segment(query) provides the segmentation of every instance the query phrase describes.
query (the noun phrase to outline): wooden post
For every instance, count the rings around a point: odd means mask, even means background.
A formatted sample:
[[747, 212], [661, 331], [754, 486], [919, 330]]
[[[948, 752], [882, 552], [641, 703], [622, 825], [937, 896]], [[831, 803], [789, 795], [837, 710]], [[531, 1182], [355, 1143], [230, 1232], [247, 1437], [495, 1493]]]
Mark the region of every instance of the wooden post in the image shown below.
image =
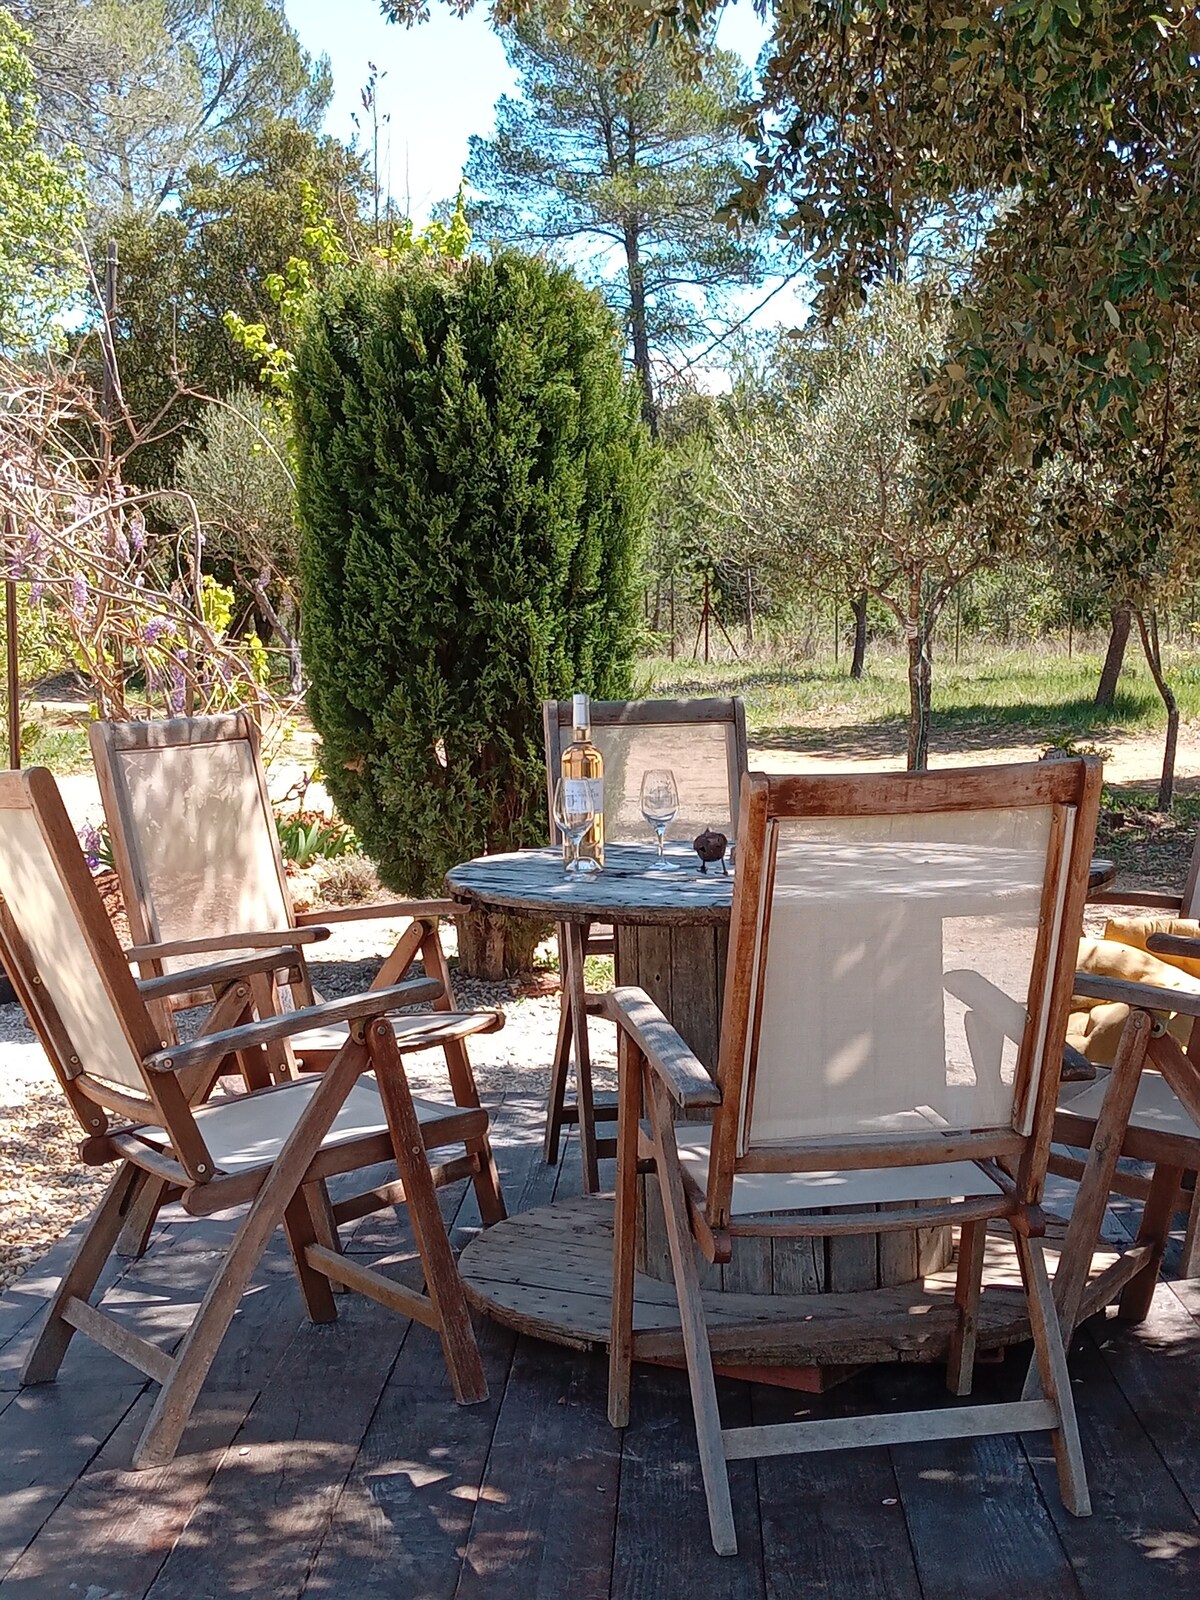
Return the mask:
[[8, 726], [9, 766], [15, 770], [21, 766], [21, 726], [19, 698], [17, 593], [15, 581], [8, 577], [5, 582], [5, 613], [7, 668]]
[[1069, 594], [1068, 599], [1068, 660], [1070, 661], [1073, 657], [1073, 594]]
[[675, 598], [675, 579], [673, 573], [670, 580], [669, 593], [670, 633], [670, 658], [673, 662], [676, 657], [676, 621]]
[[115, 239], [110, 239], [106, 252], [103, 316], [104, 322], [103, 354], [104, 368], [101, 401], [101, 414], [106, 427], [105, 450], [106, 462], [111, 448], [110, 426], [117, 385], [114, 326], [117, 302], [118, 247]]
[[956, 592], [955, 630], [954, 635], [954, 657], [955, 665], [959, 665], [960, 653], [961, 613], [962, 607], [962, 592], [960, 587]]
[[[21, 763], [21, 726], [19, 692], [19, 649], [16, 581], [7, 575], [5, 581], [5, 608], [8, 750], [10, 768], [17, 770]], [[6, 573], [12, 572], [17, 532], [15, 513], [10, 510], [5, 514], [4, 527], [5, 542], [4, 559]]]

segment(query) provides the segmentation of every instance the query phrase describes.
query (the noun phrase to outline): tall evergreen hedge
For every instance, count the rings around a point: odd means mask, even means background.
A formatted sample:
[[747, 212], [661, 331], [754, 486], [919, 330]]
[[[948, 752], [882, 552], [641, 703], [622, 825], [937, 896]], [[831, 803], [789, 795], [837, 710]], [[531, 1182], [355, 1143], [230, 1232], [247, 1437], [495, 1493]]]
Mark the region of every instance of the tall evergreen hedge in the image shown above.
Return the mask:
[[393, 890], [408, 894], [438, 891], [448, 866], [481, 853], [544, 840], [546, 826], [541, 701], [580, 690], [618, 699], [630, 691], [637, 613], [638, 558], [647, 498], [648, 450], [611, 314], [568, 272], [511, 252], [462, 262], [415, 259], [398, 268], [358, 269], [319, 297], [297, 352], [295, 398], [303, 601], [303, 650], [312, 720], [323, 740], [328, 789]]

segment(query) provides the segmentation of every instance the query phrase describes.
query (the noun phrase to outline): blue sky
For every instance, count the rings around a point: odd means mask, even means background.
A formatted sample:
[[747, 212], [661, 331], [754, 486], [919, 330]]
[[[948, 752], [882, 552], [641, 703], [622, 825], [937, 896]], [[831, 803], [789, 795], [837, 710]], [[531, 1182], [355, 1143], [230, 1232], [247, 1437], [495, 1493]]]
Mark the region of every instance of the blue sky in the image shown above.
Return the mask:
[[[516, 88], [499, 40], [490, 27], [485, 0], [463, 19], [453, 17], [438, 0], [432, 0], [430, 20], [408, 31], [385, 22], [373, 0], [286, 0], [287, 14], [309, 52], [329, 55], [336, 93], [326, 122], [327, 130], [348, 141], [355, 135], [353, 113], [361, 113], [360, 92], [373, 61], [383, 74], [378, 89], [379, 110], [391, 118], [387, 128], [390, 169], [388, 188], [416, 221], [425, 221], [433, 204], [454, 194], [466, 156], [469, 135], [491, 133], [495, 100]], [[725, 11], [717, 38], [722, 47], [738, 51], [752, 67], [767, 33], [748, 0], [742, 0]], [[786, 288], [757, 321], [802, 320], [802, 303]], [[749, 310], [767, 289], [743, 296], [739, 309]]]

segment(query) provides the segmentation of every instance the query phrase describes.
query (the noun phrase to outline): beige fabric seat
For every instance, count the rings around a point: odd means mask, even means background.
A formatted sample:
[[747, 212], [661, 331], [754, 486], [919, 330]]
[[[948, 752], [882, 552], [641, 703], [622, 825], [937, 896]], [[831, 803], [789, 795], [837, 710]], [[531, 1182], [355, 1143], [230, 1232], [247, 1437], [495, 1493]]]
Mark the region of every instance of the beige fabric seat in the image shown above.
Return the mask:
[[[314, 1075], [254, 1095], [212, 1100], [194, 1111], [195, 1123], [220, 1173], [233, 1175], [272, 1165], [310, 1102], [321, 1079]], [[362, 1140], [389, 1138], [386, 1115], [374, 1077], [367, 1073], [355, 1083], [322, 1142], [322, 1151]], [[445, 1141], [462, 1137], [464, 1109], [451, 1103], [412, 1096], [427, 1148], [437, 1147], [436, 1127], [440, 1122], [452, 1128]], [[167, 1151], [171, 1143], [165, 1129], [148, 1127], [137, 1130], [143, 1142]], [[486, 1113], [477, 1113], [481, 1125], [486, 1125]]]
[[[739, 1173], [734, 1177], [730, 1215], [737, 1217], [784, 1211], [800, 1212], [835, 1206], [875, 1205], [938, 1200], [943, 1202], [1004, 1192], [975, 1162], [966, 1161], [898, 1168], [776, 1173]], [[680, 1160], [701, 1191], [707, 1191], [712, 1125], [679, 1123], [675, 1130]]]
[[[1173, 1092], [1160, 1072], [1143, 1068], [1128, 1128], [1152, 1133], [1171, 1135], [1200, 1144], [1200, 1129]], [[1098, 1118], [1111, 1075], [1103, 1070], [1093, 1082], [1065, 1084], [1058, 1100], [1058, 1109], [1086, 1118]]]
[[[460, 1040], [476, 1033], [494, 1030], [496, 1013], [427, 1012], [416, 1014], [389, 1015], [389, 1020], [403, 1048], [407, 1051], [438, 1047], [449, 1041]], [[305, 1058], [317, 1052], [324, 1054], [334, 1052], [344, 1044], [349, 1036], [349, 1024], [339, 1024], [305, 1031], [294, 1036], [293, 1046], [298, 1056]]]

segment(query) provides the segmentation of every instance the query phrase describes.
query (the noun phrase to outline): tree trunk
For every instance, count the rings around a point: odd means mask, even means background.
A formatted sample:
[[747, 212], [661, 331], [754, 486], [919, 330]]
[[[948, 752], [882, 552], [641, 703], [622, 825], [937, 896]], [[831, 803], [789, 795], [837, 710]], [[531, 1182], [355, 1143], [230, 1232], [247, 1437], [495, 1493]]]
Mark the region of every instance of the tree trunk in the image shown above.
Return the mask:
[[292, 694], [298, 696], [303, 690], [302, 658], [299, 638], [283, 621], [268, 596], [264, 579], [254, 583], [254, 592], [261, 611], [271, 628], [280, 638], [288, 655], [290, 688]]
[[1114, 705], [1119, 676], [1123, 665], [1132, 619], [1132, 611], [1128, 602], [1123, 601], [1112, 608], [1109, 640], [1105, 659], [1094, 700], [1096, 706], [1103, 709], [1111, 709]]
[[928, 635], [918, 627], [910, 632], [908, 640], [908, 674], [910, 697], [910, 711], [907, 754], [907, 768], [911, 771], [924, 770], [928, 763], [928, 754], [932, 671]]
[[481, 910], [473, 910], [455, 919], [458, 942], [458, 969], [462, 976], [495, 982], [530, 969], [537, 946], [548, 932], [548, 926], [530, 918], [504, 915]]
[[1173, 801], [1177, 742], [1179, 723], [1179, 708], [1163, 669], [1156, 613], [1152, 611], [1148, 618], [1139, 608], [1135, 614], [1145, 657], [1167, 712], [1167, 727], [1157, 807], [1162, 811], [1169, 811]]
[[639, 234], [635, 227], [627, 227], [625, 231], [625, 249], [630, 299], [630, 334], [634, 367], [642, 390], [642, 415], [653, 437], [657, 437], [657, 417], [648, 338], [644, 277], [644, 271], [640, 258]]
[[864, 674], [867, 639], [867, 620], [868, 598], [865, 592], [851, 601], [854, 620], [854, 634], [852, 659], [850, 669], [850, 679], [861, 680]]

